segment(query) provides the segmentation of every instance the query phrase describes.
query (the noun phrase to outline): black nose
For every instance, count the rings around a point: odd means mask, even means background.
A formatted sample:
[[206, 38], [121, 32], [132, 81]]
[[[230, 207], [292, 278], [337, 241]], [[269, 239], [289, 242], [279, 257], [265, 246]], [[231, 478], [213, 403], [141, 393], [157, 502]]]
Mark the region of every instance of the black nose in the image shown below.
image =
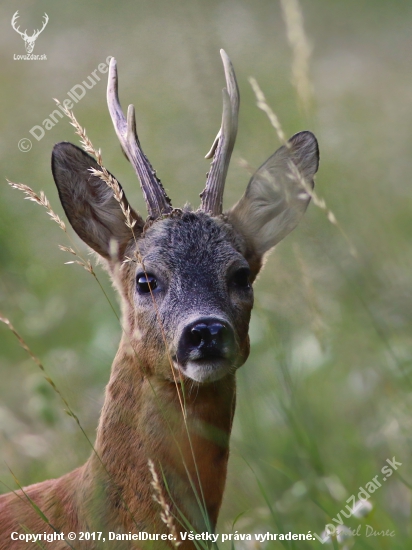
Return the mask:
[[220, 322], [213, 322], [207, 325], [205, 322], [201, 322], [194, 325], [190, 330], [190, 339], [193, 346], [197, 347], [215, 345], [223, 344], [225, 332], [228, 330], [225, 325]]
[[230, 357], [233, 352], [234, 346], [234, 335], [233, 330], [227, 322], [214, 318], [203, 318], [196, 321], [185, 327], [183, 331], [179, 342], [177, 355], [179, 362], [184, 363], [189, 360], [195, 360], [215, 357], [226, 358]]

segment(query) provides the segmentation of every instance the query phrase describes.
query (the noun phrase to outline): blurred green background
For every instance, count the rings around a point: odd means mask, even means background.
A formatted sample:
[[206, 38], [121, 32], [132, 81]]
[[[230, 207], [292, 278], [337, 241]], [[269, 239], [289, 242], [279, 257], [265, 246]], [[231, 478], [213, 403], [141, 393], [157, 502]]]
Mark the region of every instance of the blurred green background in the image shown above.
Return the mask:
[[[319, 138], [321, 158], [316, 189], [338, 220], [342, 232], [328, 221], [324, 211], [312, 204], [299, 228], [275, 249], [255, 287], [256, 302], [251, 325], [252, 353], [247, 363], [238, 373], [239, 397], [232, 439], [229, 476], [217, 532], [229, 532], [237, 515], [242, 514], [234, 528], [244, 532], [284, 531], [321, 533], [351, 497], [380, 471], [388, 457], [403, 464], [371, 497], [373, 508], [368, 517], [344, 520], [353, 530], [362, 524], [362, 536], [350, 539], [345, 548], [412, 549], [411, 501], [412, 365], [412, 244], [412, 3], [399, 0], [301, 0], [304, 27], [312, 49], [309, 73], [314, 96], [308, 112], [301, 108], [292, 79], [293, 52], [289, 44], [280, 2], [274, 0], [88, 1], [72, 0], [68, 2], [3, 0], [0, 6], [1, 109], [0, 136], [1, 175], [0, 194], [0, 306], [39, 357], [93, 439], [106, 383], [120, 336], [119, 324], [94, 279], [79, 266], [63, 264], [71, 259], [56, 246], [68, 244], [64, 235], [41, 207], [23, 200], [23, 195], [7, 186], [5, 178], [44, 190], [56, 211], [63, 216], [49, 168], [52, 145], [60, 140], [78, 141], [67, 119], [61, 120], [38, 142], [28, 133], [54, 110], [53, 96], [63, 100], [70, 89], [87, 78], [110, 54], [118, 59], [121, 103], [135, 103], [141, 143], [177, 207], [188, 201], [197, 206], [209, 164], [204, 158], [220, 125], [223, 76], [219, 50], [223, 46], [235, 66], [241, 94], [239, 134], [226, 186], [225, 203], [228, 207], [240, 197], [250, 176], [240, 159], [257, 168], [280, 144], [265, 114], [258, 108], [247, 77], [255, 76], [288, 135], [310, 128]], [[23, 485], [62, 475], [85, 461], [91, 450], [73, 420], [64, 413], [62, 404], [9, 330], [0, 325], [0, 481], [15, 487], [8, 465]], [[104, 77], [75, 107], [75, 114], [96, 147], [102, 148], [104, 164], [122, 181], [130, 201], [143, 213], [144, 205], [133, 170], [122, 156], [107, 110]], [[19, 8], [21, 30], [39, 28], [44, 11], [50, 22], [35, 44], [34, 54], [47, 54], [47, 61], [16, 61], [12, 56], [25, 54], [23, 41], [9, 23]], [[395, 537], [365, 537], [366, 524], [379, 531], [395, 531]], [[29, 152], [19, 152], [18, 141], [30, 137], [34, 145]], [[97, 270], [113, 303], [117, 301], [104, 272]], [[311, 548], [321, 543], [298, 542], [285, 548]], [[351, 254], [349, 241], [358, 253]]]

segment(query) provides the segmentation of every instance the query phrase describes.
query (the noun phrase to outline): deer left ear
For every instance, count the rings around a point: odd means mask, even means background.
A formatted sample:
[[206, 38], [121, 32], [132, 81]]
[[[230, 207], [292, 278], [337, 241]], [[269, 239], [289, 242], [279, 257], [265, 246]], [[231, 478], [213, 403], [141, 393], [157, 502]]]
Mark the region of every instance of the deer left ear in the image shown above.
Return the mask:
[[[126, 220], [119, 203], [114, 197], [113, 190], [98, 176], [92, 174], [89, 169], [102, 170], [93, 158], [78, 147], [68, 142], [62, 142], [55, 145], [52, 155], [52, 171], [62, 205], [73, 228], [82, 240], [95, 251], [107, 260], [112, 259], [111, 241], [115, 241], [120, 259], [127, 245], [133, 238], [132, 230], [126, 226]], [[133, 232], [137, 236], [141, 233], [144, 223], [141, 217], [131, 209], [130, 210], [131, 215], [136, 222]], [[121, 198], [124, 208], [130, 208], [119, 184]]]
[[251, 179], [245, 193], [238, 203], [226, 213], [229, 222], [242, 234], [246, 241], [248, 260], [254, 265], [255, 276], [260, 268], [264, 254], [290, 233], [297, 225], [305, 212], [310, 200], [308, 192], [314, 185], [313, 177], [317, 171], [319, 163], [319, 153], [317, 140], [311, 132], [305, 131], [294, 135], [285, 146], [280, 147], [256, 172]]

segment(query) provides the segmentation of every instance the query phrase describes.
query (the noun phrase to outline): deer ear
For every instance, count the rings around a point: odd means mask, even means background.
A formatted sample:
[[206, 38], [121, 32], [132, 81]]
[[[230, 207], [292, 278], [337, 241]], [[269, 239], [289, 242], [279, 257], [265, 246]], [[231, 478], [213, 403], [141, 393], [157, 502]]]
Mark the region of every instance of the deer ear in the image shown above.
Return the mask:
[[[62, 142], [55, 145], [52, 155], [52, 171], [62, 205], [73, 228], [82, 240], [95, 251], [107, 260], [111, 259], [111, 243], [114, 239], [118, 246], [119, 258], [123, 255], [126, 246], [133, 237], [131, 229], [124, 224], [126, 220], [118, 202], [114, 197], [112, 189], [97, 176], [91, 175], [90, 168], [101, 169], [94, 159], [77, 146], [67, 142]], [[141, 232], [144, 222], [140, 216], [131, 210], [132, 215], [137, 222], [133, 230], [137, 235]], [[127, 208], [128, 204], [123, 194], [123, 203]]]
[[295, 134], [286, 145], [281, 147], [260, 167], [250, 180], [245, 193], [238, 203], [227, 212], [228, 221], [243, 235], [246, 241], [248, 250], [247, 254], [252, 258], [252, 263], [257, 264], [256, 272], [260, 268], [264, 254], [273, 247], [296, 227], [303, 215], [310, 201], [310, 197], [305, 187], [312, 189], [314, 185], [313, 178], [318, 169], [319, 161], [319, 153], [317, 140], [311, 132], [306, 131]]

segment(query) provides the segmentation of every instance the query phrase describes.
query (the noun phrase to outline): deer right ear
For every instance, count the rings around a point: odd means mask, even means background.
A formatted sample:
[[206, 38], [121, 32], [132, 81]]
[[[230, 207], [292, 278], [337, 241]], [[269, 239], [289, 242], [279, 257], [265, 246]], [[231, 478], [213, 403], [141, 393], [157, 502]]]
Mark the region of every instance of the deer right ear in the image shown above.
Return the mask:
[[[133, 237], [132, 230], [126, 226], [126, 220], [118, 201], [114, 197], [112, 189], [97, 176], [91, 175], [90, 168], [101, 169], [94, 159], [77, 146], [67, 142], [62, 142], [55, 145], [52, 155], [52, 169], [54, 180], [58, 189], [60, 200], [67, 216], [73, 228], [82, 240], [95, 251], [107, 260], [111, 260], [111, 241], [116, 241], [120, 259], [127, 245]], [[131, 214], [137, 222], [133, 230], [137, 237], [142, 230], [144, 223], [143, 219], [131, 209]], [[125, 207], [129, 206], [123, 193], [122, 201]]]
[[254, 278], [261, 267], [264, 254], [273, 247], [296, 227], [305, 212], [310, 200], [310, 192], [314, 185], [313, 178], [318, 169], [319, 161], [319, 153], [317, 140], [311, 132], [305, 131], [294, 135], [287, 144], [281, 147], [259, 168], [250, 181], [245, 193], [238, 203], [226, 213], [228, 220], [245, 239], [247, 244], [247, 258], [252, 268]]

